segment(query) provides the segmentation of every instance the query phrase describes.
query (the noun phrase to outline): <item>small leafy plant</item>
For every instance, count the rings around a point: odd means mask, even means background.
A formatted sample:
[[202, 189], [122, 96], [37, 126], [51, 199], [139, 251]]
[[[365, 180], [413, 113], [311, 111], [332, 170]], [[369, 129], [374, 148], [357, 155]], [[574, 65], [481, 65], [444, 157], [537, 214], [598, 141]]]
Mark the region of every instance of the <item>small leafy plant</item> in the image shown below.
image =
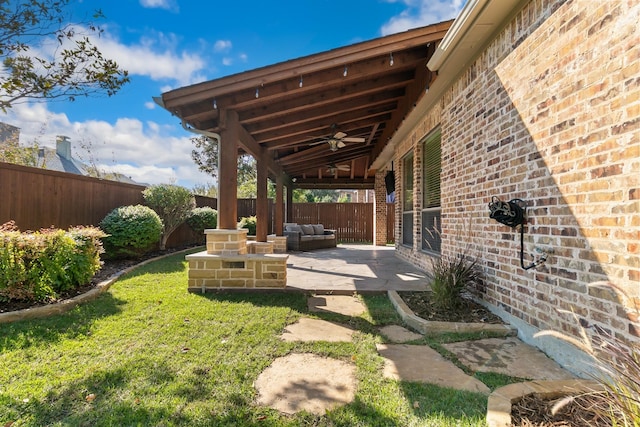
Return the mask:
[[100, 255], [103, 251], [100, 239], [106, 235], [96, 227], [74, 227], [66, 231], [58, 229], [43, 229], [37, 232], [20, 232], [13, 222], [0, 226], [0, 300], [48, 301], [56, 299], [60, 293], [80, 286], [88, 282], [101, 267]]
[[106, 256], [110, 258], [138, 258], [151, 249], [159, 240], [162, 234], [163, 226], [161, 219], [155, 211], [149, 207], [141, 205], [131, 205], [119, 207], [109, 212], [101, 222], [100, 227], [107, 235], [103, 240]]
[[248, 235], [256, 235], [257, 216], [251, 216], [249, 217], [243, 217], [238, 224], [238, 228], [244, 228], [248, 229]]

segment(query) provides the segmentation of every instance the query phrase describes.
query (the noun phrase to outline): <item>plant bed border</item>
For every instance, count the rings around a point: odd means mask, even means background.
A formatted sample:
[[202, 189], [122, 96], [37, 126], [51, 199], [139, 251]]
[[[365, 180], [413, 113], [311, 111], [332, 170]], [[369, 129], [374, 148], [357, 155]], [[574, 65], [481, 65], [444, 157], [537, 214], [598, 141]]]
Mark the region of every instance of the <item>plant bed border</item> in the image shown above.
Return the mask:
[[189, 248], [182, 250], [176, 251], [145, 260], [117, 272], [107, 279], [97, 284], [90, 290], [77, 296], [54, 303], [25, 309], [0, 313], [0, 324], [47, 317], [68, 312], [80, 304], [94, 300], [104, 292], [121, 276], [139, 267], [154, 261], [195, 249]]
[[414, 313], [402, 299], [396, 291], [387, 291], [388, 296], [392, 304], [406, 325], [415, 330], [425, 335], [447, 333], [486, 332], [497, 335], [512, 336], [517, 336], [517, 329], [509, 325], [500, 324], [482, 323], [449, 322], [437, 321], [431, 321], [421, 318]]

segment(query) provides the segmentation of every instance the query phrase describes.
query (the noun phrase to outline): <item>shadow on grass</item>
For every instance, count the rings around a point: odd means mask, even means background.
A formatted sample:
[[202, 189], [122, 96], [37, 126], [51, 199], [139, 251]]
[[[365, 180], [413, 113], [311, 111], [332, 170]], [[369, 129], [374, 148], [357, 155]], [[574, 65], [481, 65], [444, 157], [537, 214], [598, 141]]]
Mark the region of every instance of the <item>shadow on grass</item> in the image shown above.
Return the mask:
[[300, 312], [307, 312], [307, 295], [300, 293], [280, 292], [258, 291], [235, 291], [221, 290], [219, 291], [209, 291], [205, 293], [193, 293], [209, 300], [214, 301], [232, 303], [247, 303], [259, 307], [287, 307]]
[[121, 307], [127, 302], [114, 298], [108, 291], [100, 295], [97, 299], [88, 303], [78, 305], [72, 311], [47, 318], [29, 320], [12, 323], [0, 324], [0, 352], [16, 349], [22, 349], [42, 343], [53, 343], [65, 338], [73, 338], [86, 335], [90, 330], [95, 320], [114, 315], [121, 312]]

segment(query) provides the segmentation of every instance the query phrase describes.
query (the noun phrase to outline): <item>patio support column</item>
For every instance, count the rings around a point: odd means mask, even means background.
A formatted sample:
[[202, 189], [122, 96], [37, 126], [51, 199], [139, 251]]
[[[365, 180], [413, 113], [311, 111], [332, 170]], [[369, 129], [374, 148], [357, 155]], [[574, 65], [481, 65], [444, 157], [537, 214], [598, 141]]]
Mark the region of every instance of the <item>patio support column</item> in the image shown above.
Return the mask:
[[386, 196], [385, 175], [386, 171], [377, 171], [375, 175], [374, 190], [375, 195], [374, 200], [374, 243], [378, 246], [385, 246], [387, 242], [387, 209]]
[[292, 222], [293, 216], [293, 184], [291, 184], [287, 186], [286, 198], [286, 221], [288, 222]]
[[268, 167], [266, 159], [260, 158], [257, 161], [257, 190], [256, 213], [257, 220], [256, 229], [256, 240], [259, 242], [267, 242], [268, 226], [268, 201], [267, 197], [268, 177]]
[[284, 211], [284, 193], [283, 182], [284, 180], [282, 174], [277, 174], [276, 181], [276, 190], [275, 213], [275, 224], [274, 233], [278, 236], [283, 236]]
[[221, 140], [219, 143], [219, 182], [218, 193], [219, 197], [218, 204], [218, 229], [236, 230], [237, 226], [237, 165], [238, 145], [239, 125], [237, 112], [230, 110], [221, 110]]

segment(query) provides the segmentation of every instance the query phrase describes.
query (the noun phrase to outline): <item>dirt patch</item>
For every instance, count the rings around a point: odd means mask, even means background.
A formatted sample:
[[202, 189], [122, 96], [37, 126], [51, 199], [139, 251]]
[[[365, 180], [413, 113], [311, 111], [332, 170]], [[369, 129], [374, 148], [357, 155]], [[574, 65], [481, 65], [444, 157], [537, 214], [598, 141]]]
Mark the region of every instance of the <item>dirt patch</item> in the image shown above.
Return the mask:
[[483, 306], [467, 298], [463, 298], [461, 305], [454, 309], [443, 309], [437, 306], [431, 299], [431, 291], [399, 291], [398, 294], [411, 310], [420, 318], [430, 321], [477, 323], [504, 324], [506, 323], [498, 316], [492, 313]]

